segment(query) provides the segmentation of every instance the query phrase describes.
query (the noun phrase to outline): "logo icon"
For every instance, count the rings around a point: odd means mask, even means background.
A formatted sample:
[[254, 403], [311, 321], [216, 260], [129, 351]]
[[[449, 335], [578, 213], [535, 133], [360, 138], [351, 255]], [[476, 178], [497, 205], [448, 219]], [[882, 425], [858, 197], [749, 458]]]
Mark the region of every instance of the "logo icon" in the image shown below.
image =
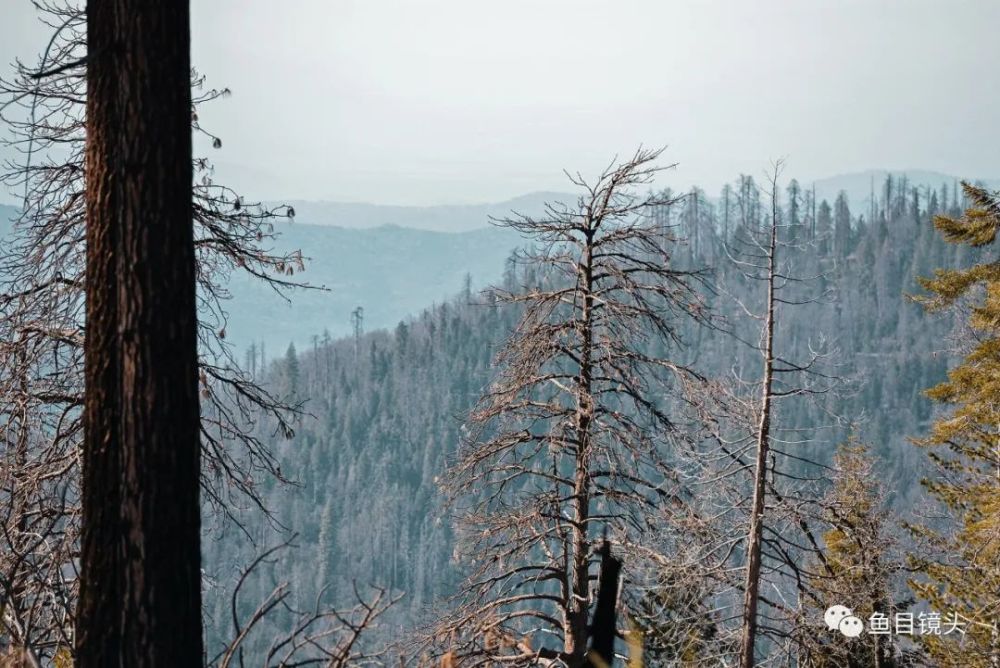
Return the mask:
[[861, 619], [852, 615], [848, 615], [842, 619], [838, 626], [838, 628], [845, 637], [852, 638], [857, 638], [864, 632], [864, 625]]
[[836, 630], [843, 634], [846, 638], [858, 638], [864, 631], [864, 624], [862, 620], [853, 614], [852, 610], [842, 605], [834, 605], [827, 609], [824, 615], [824, 621], [830, 631]]
[[839, 630], [839, 627], [842, 620], [847, 617], [852, 616], [852, 611], [844, 605], [834, 605], [827, 609], [824, 615], [824, 620], [829, 630]]

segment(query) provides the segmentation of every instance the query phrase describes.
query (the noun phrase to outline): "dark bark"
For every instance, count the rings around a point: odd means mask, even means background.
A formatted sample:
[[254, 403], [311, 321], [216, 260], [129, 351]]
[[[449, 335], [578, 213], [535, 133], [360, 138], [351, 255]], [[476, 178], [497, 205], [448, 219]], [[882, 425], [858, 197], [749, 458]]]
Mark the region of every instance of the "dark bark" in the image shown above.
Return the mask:
[[599, 579], [598, 597], [594, 613], [591, 631], [592, 642], [591, 651], [597, 654], [607, 665], [612, 665], [614, 658], [614, 644], [617, 631], [616, 614], [621, 566], [621, 561], [612, 556], [609, 541], [604, 541], [601, 550], [602, 563]]
[[200, 577], [199, 430], [194, 249], [191, 200], [192, 175], [189, 2], [161, 3], [126, 0], [88, 0], [88, 36], [86, 189], [87, 201], [87, 330], [85, 346], [85, 435], [83, 459], [81, 587], [76, 665], [82, 668], [125, 666], [195, 666], [202, 663]]

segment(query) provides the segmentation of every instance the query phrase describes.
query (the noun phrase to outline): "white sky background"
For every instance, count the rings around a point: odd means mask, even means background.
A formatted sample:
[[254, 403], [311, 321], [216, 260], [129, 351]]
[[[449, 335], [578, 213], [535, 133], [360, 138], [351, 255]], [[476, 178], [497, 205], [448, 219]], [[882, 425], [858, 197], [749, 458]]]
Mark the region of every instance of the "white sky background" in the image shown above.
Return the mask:
[[[194, 62], [214, 87], [231, 87], [234, 95], [201, 110], [202, 122], [224, 140], [220, 151], [198, 144], [218, 164], [218, 177], [253, 198], [323, 199], [391, 204], [425, 204], [497, 201], [535, 190], [567, 190], [563, 167], [593, 175], [616, 153], [631, 153], [638, 144], [669, 145], [667, 160], [681, 163], [668, 181], [677, 188], [699, 183], [713, 194], [741, 171], [757, 175], [777, 156], [789, 158], [788, 175], [807, 180], [867, 168], [930, 169], [967, 177], [1000, 177], [1000, 39], [1000, 2], [994, 0], [249, 0], [193, 0]], [[47, 35], [35, 25], [30, 0], [0, 0], [0, 66], [19, 56], [32, 61]]]

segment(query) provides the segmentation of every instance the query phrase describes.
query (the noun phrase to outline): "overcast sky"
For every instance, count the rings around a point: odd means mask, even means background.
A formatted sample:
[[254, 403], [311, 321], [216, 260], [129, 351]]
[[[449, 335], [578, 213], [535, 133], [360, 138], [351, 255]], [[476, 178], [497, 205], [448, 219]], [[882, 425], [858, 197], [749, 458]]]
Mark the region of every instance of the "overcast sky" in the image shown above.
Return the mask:
[[[594, 173], [616, 153], [629, 153], [639, 144], [669, 145], [668, 158], [681, 164], [670, 180], [682, 187], [697, 182], [713, 192], [741, 171], [759, 174], [773, 157], [789, 158], [788, 174], [810, 179], [869, 168], [930, 169], [967, 177], [1000, 177], [1000, 73], [1000, 1], [991, 0], [283, 0], [193, 0], [194, 62], [216, 87], [230, 86], [234, 95], [201, 110], [202, 121], [224, 139], [221, 151], [199, 144], [218, 164], [218, 176], [253, 197], [347, 200], [392, 204], [460, 203], [501, 200], [533, 190], [567, 190], [562, 168]], [[33, 56], [44, 45], [45, 33], [35, 26], [30, 0], [0, 0], [0, 63]]]

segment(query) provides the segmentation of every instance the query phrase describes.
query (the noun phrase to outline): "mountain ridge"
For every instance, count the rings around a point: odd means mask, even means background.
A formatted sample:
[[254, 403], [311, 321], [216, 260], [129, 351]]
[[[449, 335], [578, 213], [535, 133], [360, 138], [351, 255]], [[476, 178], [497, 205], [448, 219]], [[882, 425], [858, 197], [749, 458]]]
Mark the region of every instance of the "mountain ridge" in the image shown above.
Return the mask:
[[536, 191], [498, 202], [471, 204], [456, 204], [415, 206], [322, 200], [290, 200], [282, 202], [267, 202], [273, 206], [287, 204], [295, 209], [296, 219], [304, 223], [366, 229], [389, 225], [441, 232], [465, 232], [490, 226], [491, 218], [504, 217], [515, 211], [528, 215], [537, 215], [543, 212], [545, 203], [556, 200], [575, 201], [575, 196], [551, 191]]
[[[576, 200], [576, 195], [552, 191], [534, 191], [502, 201], [468, 204], [422, 205], [416, 206], [355, 201], [313, 200], [294, 199], [283, 202], [273, 201], [270, 205], [288, 204], [295, 209], [297, 219], [304, 223], [366, 229], [389, 225], [433, 231], [450, 232], [469, 231], [489, 226], [491, 218], [503, 217], [513, 212], [536, 216], [543, 212], [545, 203], [556, 201], [570, 203]], [[937, 189], [944, 185], [951, 189], [961, 180], [979, 181], [994, 189], [1000, 188], [1000, 179], [953, 175], [923, 168], [901, 169], [872, 168], [865, 170], [839, 173], [818, 179], [798, 181], [804, 190], [815, 186], [817, 202], [825, 200], [832, 203], [841, 190], [847, 192], [851, 209], [863, 211], [868, 203], [873, 180], [877, 195], [887, 175], [897, 178], [905, 177], [910, 184]], [[713, 193], [707, 193], [711, 201], [717, 200]]]

